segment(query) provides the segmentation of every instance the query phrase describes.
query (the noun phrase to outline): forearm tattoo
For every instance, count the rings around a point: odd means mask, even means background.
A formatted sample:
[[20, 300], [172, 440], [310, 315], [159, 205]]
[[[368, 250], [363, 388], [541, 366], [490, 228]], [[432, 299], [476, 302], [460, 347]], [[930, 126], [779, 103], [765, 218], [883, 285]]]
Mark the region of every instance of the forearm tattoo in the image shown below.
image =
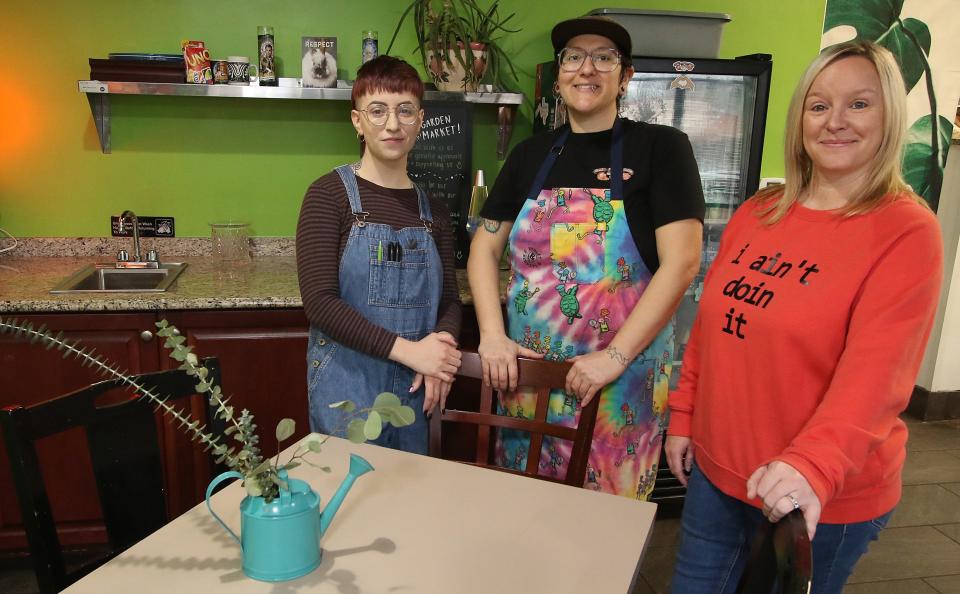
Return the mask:
[[630, 359], [613, 346], [609, 345], [605, 350], [609, 357], [620, 364], [625, 367], [630, 363]]
[[483, 223], [484, 228], [488, 233], [494, 234], [498, 232], [501, 226], [501, 222], [484, 218]]

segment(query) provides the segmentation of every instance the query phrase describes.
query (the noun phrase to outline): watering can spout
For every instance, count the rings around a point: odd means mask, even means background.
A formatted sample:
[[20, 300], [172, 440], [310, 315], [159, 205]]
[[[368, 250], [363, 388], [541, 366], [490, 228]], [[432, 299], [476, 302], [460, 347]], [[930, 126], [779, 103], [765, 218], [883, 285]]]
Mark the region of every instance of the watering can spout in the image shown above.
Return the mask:
[[370, 463], [360, 456], [355, 454], [351, 454], [348, 474], [343, 481], [320, 515], [320, 536], [322, 537], [331, 523], [347, 493], [351, 488], [356, 478], [374, 469]]

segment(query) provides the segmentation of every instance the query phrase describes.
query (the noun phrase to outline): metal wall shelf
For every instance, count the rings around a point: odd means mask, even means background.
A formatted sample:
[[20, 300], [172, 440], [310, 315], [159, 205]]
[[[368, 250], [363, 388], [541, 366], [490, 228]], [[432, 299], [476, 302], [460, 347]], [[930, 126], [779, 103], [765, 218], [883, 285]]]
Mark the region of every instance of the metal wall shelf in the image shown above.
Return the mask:
[[[208, 85], [148, 82], [127, 82], [84, 80], [78, 81], [79, 91], [86, 94], [91, 107], [103, 154], [111, 153], [111, 118], [110, 95], [136, 95], [245, 98], [250, 99], [285, 99], [350, 101], [352, 88], [301, 88], [299, 79], [281, 77], [279, 86], [273, 87], [259, 86], [254, 79], [250, 85]], [[481, 93], [468, 93], [425, 91], [424, 101], [461, 101], [479, 104], [489, 104], [498, 106], [498, 132], [497, 155], [499, 159], [504, 159], [512, 132], [512, 125], [517, 107], [523, 102], [524, 94], [487, 92]]]

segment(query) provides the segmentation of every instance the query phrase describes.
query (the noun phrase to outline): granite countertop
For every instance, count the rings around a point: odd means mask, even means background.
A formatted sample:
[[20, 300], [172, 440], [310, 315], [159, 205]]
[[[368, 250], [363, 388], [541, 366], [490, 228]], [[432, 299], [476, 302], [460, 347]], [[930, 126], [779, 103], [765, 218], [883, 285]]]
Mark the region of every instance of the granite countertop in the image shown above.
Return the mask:
[[258, 256], [245, 263], [224, 263], [209, 256], [191, 256], [176, 259], [188, 262], [187, 267], [169, 291], [158, 293], [112, 293], [108, 294], [82, 293], [53, 295], [48, 292], [60, 281], [93, 262], [109, 262], [109, 259], [84, 257], [24, 257], [0, 259], [0, 312], [70, 312], [264, 308], [291, 308], [302, 307], [297, 280], [296, 264], [294, 256]]
[[[291, 245], [279, 247], [263, 240], [254, 240], [253, 256], [248, 262], [226, 263], [203, 253], [203, 245], [181, 244], [181, 249], [170, 249], [170, 244], [164, 243], [165, 260], [186, 262], [188, 266], [168, 291], [159, 293], [82, 293], [53, 295], [48, 292], [58, 283], [89, 264], [111, 262], [116, 245], [124, 240], [69, 238], [62, 244], [53, 244], [46, 240], [27, 240], [11, 255], [0, 256], [0, 313], [191, 310], [210, 309], [269, 309], [302, 307], [297, 278], [296, 260]], [[465, 270], [457, 270], [461, 300], [466, 304], [472, 303]], [[502, 273], [501, 290], [505, 287], [506, 273]], [[57, 257], [38, 255], [50, 253], [65, 254]]]

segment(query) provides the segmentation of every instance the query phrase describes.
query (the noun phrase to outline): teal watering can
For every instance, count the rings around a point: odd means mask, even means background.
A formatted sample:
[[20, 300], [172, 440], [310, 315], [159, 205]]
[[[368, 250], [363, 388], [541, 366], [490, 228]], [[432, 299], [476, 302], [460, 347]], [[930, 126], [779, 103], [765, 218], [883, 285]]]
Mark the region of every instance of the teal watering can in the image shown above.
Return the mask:
[[272, 582], [288, 580], [305, 575], [318, 567], [322, 556], [320, 541], [357, 477], [374, 469], [363, 457], [351, 453], [348, 473], [324, 510], [319, 510], [320, 498], [305, 481], [288, 478], [285, 469], [279, 472], [280, 479], [288, 483], [288, 489], [281, 488], [279, 497], [268, 503], [261, 497], [246, 496], [241, 503], [241, 538], [237, 536], [212, 509], [209, 499], [217, 485], [230, 478], [244, 478], [241, 473], [234, 471], [224, 472], [212, 480], [206, 491], [206, 504], [212, 516], [241, 546], [243, 572], [253, 579]]

